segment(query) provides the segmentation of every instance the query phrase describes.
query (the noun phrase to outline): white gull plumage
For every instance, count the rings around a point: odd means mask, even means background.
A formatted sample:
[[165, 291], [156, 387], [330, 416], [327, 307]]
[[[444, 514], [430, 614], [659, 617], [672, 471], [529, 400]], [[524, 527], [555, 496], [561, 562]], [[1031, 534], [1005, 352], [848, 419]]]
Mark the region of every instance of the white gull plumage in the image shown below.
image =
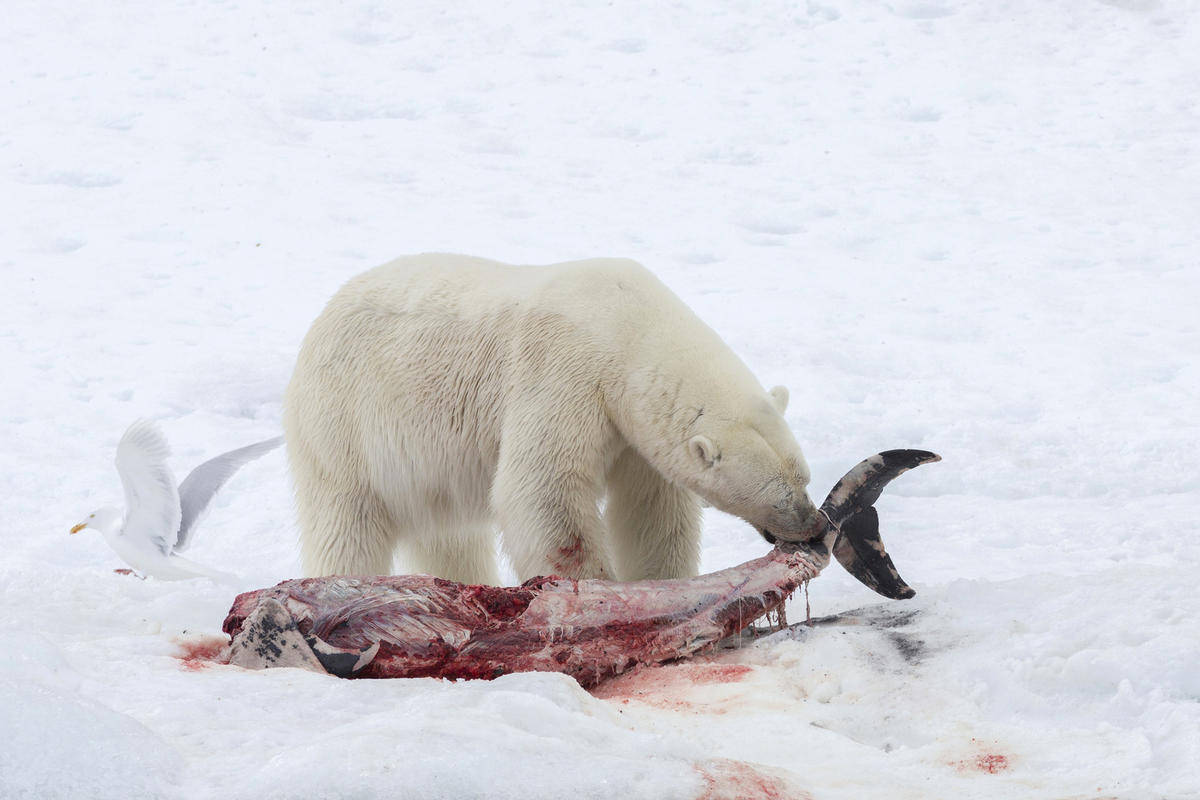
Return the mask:
[[146, 575], [166, 580], [201, 577], [232, 584], [238, 582], [235, 575], [204, 566], [178, 555], [192, 543], [197, 526], [217, 492], [242, 465], [278, 447], [284, 439], [277, 437], [229, 451], [204, 462], [193, 470], [178, 487], [166, 461], [170, 452], [165, 438], [156, 424], [148, 420], [139, 420], [128, 428], [117, 446], [116, 464], [125, 493], [125, 511], [111, 507], [100, 508], [70, 530], [73, 534], [85, 528], [98, 529], [112, 549], [130, 566]]

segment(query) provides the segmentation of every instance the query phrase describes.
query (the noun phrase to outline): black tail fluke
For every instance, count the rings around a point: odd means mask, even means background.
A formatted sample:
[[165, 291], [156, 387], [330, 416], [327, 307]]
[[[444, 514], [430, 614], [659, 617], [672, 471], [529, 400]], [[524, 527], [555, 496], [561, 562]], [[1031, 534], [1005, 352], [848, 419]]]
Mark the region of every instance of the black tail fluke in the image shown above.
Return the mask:
[[940, 456], [928, 451], [900, 449], [882, 452], [859, 463], [840, 480], [829, 493], [820, 509], [838, 531], [831, 553], [848, 572], [874, 591], [893, 599], [908, 599], [916, 593], [899, 575], [880, 538], [878, 514], [873, 505], [887, 484], [904, 472], [922, 464], [940, 461]]
[[833, 555], [847, 571], [865, 585], [883, 596], [893, 599], [907, 599], [915, 595], [915, 591], [901, 578], [892, 560], [885, 550], [879, 534], [877, 513], [873, 505], [851, 516], [843, 525], [833, 547]]

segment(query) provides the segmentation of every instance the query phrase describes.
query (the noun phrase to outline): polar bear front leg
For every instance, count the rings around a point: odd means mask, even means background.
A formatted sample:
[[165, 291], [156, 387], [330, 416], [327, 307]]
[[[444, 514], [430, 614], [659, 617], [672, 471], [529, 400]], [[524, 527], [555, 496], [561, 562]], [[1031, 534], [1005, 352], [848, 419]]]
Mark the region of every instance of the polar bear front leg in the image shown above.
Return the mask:
[[493, 493], [505, 551], [510, 559], [519, 579], [523, 581], [539, 575], [555, 575], [574, 578], [612, 578], [612, 573], [604, 547], [604, 527], [598, 512], [599, 490], [576, 474], [536, 477], [513, 465], [508, 469], [500, 468]]
[[551, 574], [575, 578], [612, 578], [612, 571], [605, 547], [605, 527], [598, 510], [603, 484], [605, 435], [598, 420], [595, 425], [585, 425], [583, 430], [562, 420], [562, 428], [543, 418], [516, 425], [517, 434], [504, 438], [492, 493], [493, 506], [502, 532], [502, 544], [520, 580]]
[[694, 577], [698, 573], [700, 556], [701, 518], [699, 499], [693, 493], [668, 481], [655, 470], [632, 448], [628, 448], [618, 458], [608, 474], [608, 498], [604, 516], [612, 541], [614, 562], [618, 578], [624, 581]]

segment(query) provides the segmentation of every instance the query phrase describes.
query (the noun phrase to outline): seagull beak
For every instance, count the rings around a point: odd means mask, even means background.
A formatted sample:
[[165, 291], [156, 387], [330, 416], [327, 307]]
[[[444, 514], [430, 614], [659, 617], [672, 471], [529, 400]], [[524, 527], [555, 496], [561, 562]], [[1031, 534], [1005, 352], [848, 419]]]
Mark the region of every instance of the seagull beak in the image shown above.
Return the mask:
[[69, 534], [75, 534], [87, 527], [87, 523], [79, 523], [71, 528]]

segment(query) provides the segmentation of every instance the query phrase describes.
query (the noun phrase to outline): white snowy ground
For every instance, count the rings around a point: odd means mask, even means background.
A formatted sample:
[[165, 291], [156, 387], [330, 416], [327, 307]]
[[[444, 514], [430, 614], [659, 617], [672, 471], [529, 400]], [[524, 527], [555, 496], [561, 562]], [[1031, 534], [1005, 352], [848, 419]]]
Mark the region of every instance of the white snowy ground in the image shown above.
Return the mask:
[[[818, 798], [1200, 798], [1200, 460], [1197, 422], [1200, 277], [1200, 8], [1182, 0], [1060, 3], [932, 0], [711, 3], [451, 3], [5, 2], [0, 14], [0, 664], [0, 797], [585, 798], [813, 797]], [[859, 458], [889, 447], [928, 447], [945, 458], [898, 480], [880, 503], [886, 542], [918, 598], [892, 607], [920, 612], [897, 631], [845, 625], [623, 680], [593, 697], [562, 675], [514, 675], [492, 683], [344, 682], [308, 674], [184, 668], [179, 643], [212, 643], [232, 594], [202, 579], [171, 584], [113, 574], [120, 564], [97, 535], [66, 536], [87, 511], [122, 497], [111, 460], [119, 433], [140, 415], [163, 421], [180, 475], [206, 456], [279, 432], [280, 396], [302, 335], [327, 298], [347, 277], [401, 253], [448, 249], [532, 264], [597, 255], [630, 255], [651, 267], [739, 352], [765, 383], [791, 386], [790, 420], [811, 461], [817, 496]], [[237, 475], [189, 554], [263, 587], [300, 571], [284, 457], [276, 452]], [[763, 553], [764, 545], [745, 524], [713, 512], [706, 520], [704, 567], [717, 569]], [[834, 566], [811, 586], [815, 616], [883, 602]]]

